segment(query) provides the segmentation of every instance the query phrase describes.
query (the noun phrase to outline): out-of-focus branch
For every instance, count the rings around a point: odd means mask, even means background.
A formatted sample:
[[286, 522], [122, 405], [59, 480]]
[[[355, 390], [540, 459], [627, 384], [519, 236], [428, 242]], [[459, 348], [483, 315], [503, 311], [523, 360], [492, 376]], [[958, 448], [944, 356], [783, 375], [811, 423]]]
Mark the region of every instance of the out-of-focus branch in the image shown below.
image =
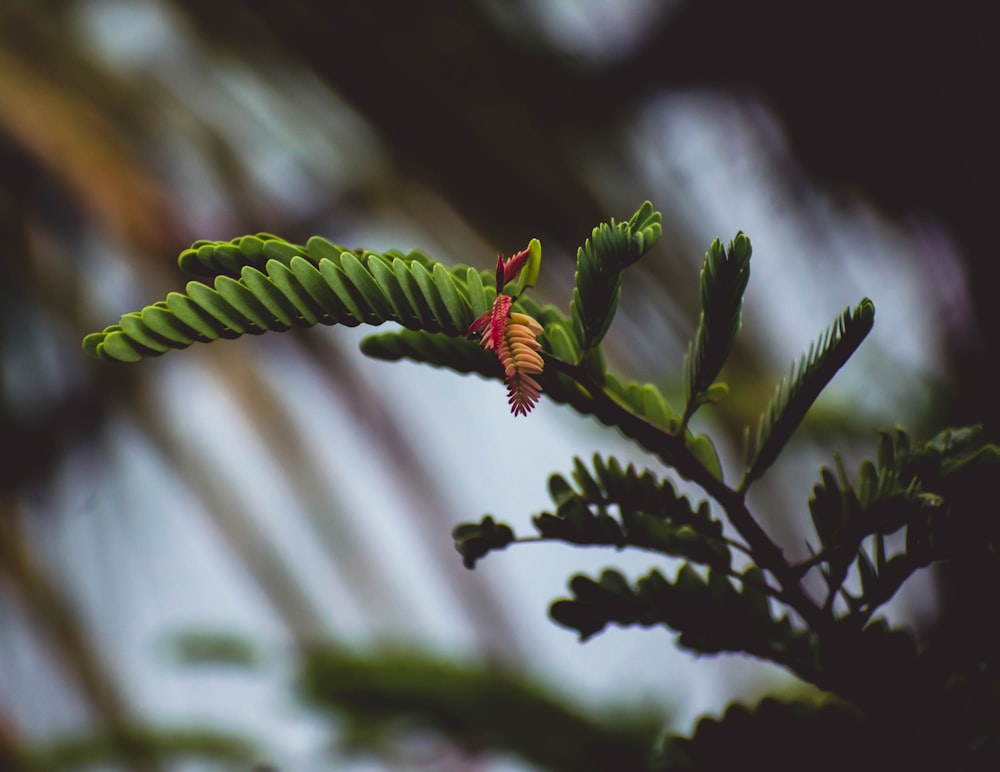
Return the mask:
[[[95, 648], [71, 601], [38, 558], [22, 531], [16, 504], [5, 494], [0, 500], [0, 577], [20, 602], [29, 621], [42, 641], [46, 644], [64, 673], [75, 683], [81, 694], [110, 732], [126, 739], [135, 723], [126, 697], [120, 690], [100, 651]], [[141, 749], [122, 742], [122, 753], [135, 770], [154, 770], [159, 768]], [[3, 752], [3, 725], [0, 721], [0, 753]]]

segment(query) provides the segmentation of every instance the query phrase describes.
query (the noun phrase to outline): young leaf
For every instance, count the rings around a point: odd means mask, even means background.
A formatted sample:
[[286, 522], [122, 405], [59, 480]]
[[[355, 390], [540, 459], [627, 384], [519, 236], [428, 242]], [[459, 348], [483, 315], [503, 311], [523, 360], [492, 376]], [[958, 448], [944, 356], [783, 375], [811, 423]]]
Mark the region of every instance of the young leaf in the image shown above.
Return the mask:
[[648, 201], [627, 222], [618, 224], [613, 220], [594, 229], [591, 236], [578, 251], [576, 281], [571, 308], [573, 327], [581, 351], [585, 352], [599, 344], [609, 328], [617, 308], [621, 292], [621, 276], [624, 269], [635, 262], [656, 243], [662, 232], [661, 216]]
[[701, 290], [702, 310], [696, 335], [685, 359], [685, 379], [686, 401], [683, 424], [701, 405], [721, 397], [724, 391], [712, 387], [731, 351], [740, 328], [743, 299], [750, 272], [751, 243], [740, 231], [725, 251], [717, 238], [705, 256], [704, 266], [701, 272]]
[[521, 296], [527, 289], [535, 286], [540, 272], [541, 256], [541, 245], [537, 237], [530, 240], [528, 247], [528, 256], [527, 261], [519, 274], [515, 296]]
[[873, 326], [874, 304], [865, 297], [854, 309], [845, 309], [840, 318], [813, 344], [799, 362], [797, 367], [793, 365], [790, 375], [780, 383], [759, 424], [756, 442], [740, 488], [742, 492], [771, 465], [822, 390], [863, 341]]

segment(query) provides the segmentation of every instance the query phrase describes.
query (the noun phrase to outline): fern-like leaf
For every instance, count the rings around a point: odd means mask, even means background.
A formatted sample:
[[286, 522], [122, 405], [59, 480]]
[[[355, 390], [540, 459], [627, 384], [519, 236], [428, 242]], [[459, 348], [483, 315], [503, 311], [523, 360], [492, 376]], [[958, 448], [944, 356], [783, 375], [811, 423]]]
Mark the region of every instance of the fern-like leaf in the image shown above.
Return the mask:
[[549, 482], [550, 494], [556, 506], [555, 512], [543, 512], [532, 519], [542, 538], [588, 545], [609, 545], [621, 548], [628, 546], [641, 548], [727, 570], [731, 564], [730, 548], [723, 536], [722, 523], [711, 517], [708, 503], [703, 501], [696, 507], [684, 496], [678, 496], [670, 481], [661, 481], [648, 471], [640, 472], [631, 464], [623, 468], [615, 458], [604, 459], [595, 454], [592, 473], [580, 459], [574, 459], [573, 485], [561, 475], [553, 475]]
[[841, 316], [809, 349], [797, 366], [793, 365], [790, 375], [780, 383], [759, 424], [755, 446], [740, 487], [743, 491], [772, 464], [817, 397], [833, 377], [859, 346], [873, 326], [874, 306], [866, 297], [853, 309], [845, 309]]
[[193, 343], [287, 329], [293, 326], [381, 324], [392, 320], [409, 329], [458, 336], [464, 334], [472, 320], [490, 306], [492, 290], [478, 271], [461, 266], [448, 269], [420, 254], [349, 252], [315, 236], [303, 247], [266, 235], [242, 237], [231, 242], [200, 242], [178, 258], [183, 270], [203, 276], [214, 276], [213, 286], [192, 280], [183, 293], [171, 292], [165, 300], [121, 317], [119, 323], [84, 338], [84, 350], [102, 359], [131, 362], [189, 346]]
[[699, 653], [741, 652], [782, 664], [810, 680], [815, 679], [813, 643], [808, 634], [794, 630], [787, 616], [773, 617], [761, 570], [751, 567], [740, 578], [742, 588], [738, 589], [724, 573], [709, 568], [707, 580], [685, 563], [680, 569], [674, 582], [667, 581], [657, 569], [639, 579], [633, 587], [617, 570], [604, 570], [596, 580], [578, 574], [569, 581], [573, 598], [554, 601], [549, 612], [556, 623], [576, 630], [583, 641], [612, 624], [627, 626], [664, 626], [679, 633], [678, 644]]
[[617, 223], [613, 220], [594, 229], [591, 236], [578, 251], [575, 287], [571, 304], [571, 316], [578, 347], [585, 353], [599, 344], [608, 330], [616, 312], [621, 292], [621, 276], [624, 269], [633, 264], [656, 243], [662, 233], [661, 216], [648, 201], [627, 222]]
[[[574, 459], [573, 484], [559, 474], [549, 479], [549, 492], [556, 507], [554, 512], [543, 512], [533, 518], [539, 539], [594, 546], [634, 547], [728, 570], [732, 561], [729, 544], [724, 537], [722, 523], [711, 517], [708, 503], [703, 501], [696, 507], [684, 496], [679, 496], [669, 481], [660, 481], [649, 471], [640, 472], [631, 464], [624, 468], [615, 458], [604, 459], [595, 454], [592, 471], [579, 459]], [[455, 546], [468, 569], [488, 553], [504, 549], [517, 540], [509, 526], [486, 516], [480, 523], [462, 523], [453, 530]]]
[[740, 231], [726, 250], [717, 238], [706, 254], [701, 276], [701, 292], [702, 310], [696, 335], [685, 359], [685, 374], [686, 404], [684, 414], [684, 424], [702, 404], [714, 400], [717, 390], [710, 390], [732, 349], [741, 325], [743, 298], [750, 272], [751, 243]]

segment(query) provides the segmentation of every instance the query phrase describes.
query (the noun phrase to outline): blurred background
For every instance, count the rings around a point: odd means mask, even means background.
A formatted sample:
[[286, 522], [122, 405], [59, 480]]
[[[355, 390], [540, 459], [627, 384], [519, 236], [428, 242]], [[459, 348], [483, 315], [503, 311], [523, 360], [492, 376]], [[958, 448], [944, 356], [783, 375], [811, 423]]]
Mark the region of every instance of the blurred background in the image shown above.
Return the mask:
[[[870, 295], [877, 308], [875, 331], [813, 411], [789, 452], [760, 485], [753, 503], [792, 555], [804, 554], [805, 499], [833, 448], [852, 463], [873, 451], [874, 429], [901, 424], [923, 437], [949, 424], [981, 422], [996, 436], [995, 252], [988, 231], [998, 209], [998, 148], [988, 113], [999, 69], [983, 3], [679, 0], [457, 0], [352, 3], [154, 0], [0, 0], [0, 767], [4, 748], [50, 745], [115, 727], [200, 727], [250, 739], [253, 757], [282, 769], [532, 769], [514, 756], [469, 757], [438, 740], [407, 747], [394, 759], [337, 756], [341, 726], [304, 707], [293, 686], [300, 646], [317, 638], [363, 651], [385, 643], [455, 661], [514, 668], [581, 711], [638, 705], [682, 730], [698, 715], [774, 684], [780, 673], [733, 657], [694, 661], [661, 632], [612, 629], [584, 645], [545, 617], [570, 574], [615, 565], [636, 578], [654, 565], [649, 558], [526, 544], [465, 571], [451, 545], [451, 527], [489, 512], [527, 531], [530, 515], [547, 507], [546, 477], [597, 451], [643, 460], [625, 441], [565, 409], [544, 403], [526, 420], [508, 415], [503, 385], [412, 365], [368, 361], [356, 351], [363, 329], [324, 328], [200, 346], [137, 366], [113, 366], [86, 359], [79, 340], [184, 284], [175, 256], [193, 241], [268, 231], [300, 244], [315, 233], [350, 247], [421, 249], [439, 261], [485, 267], [539, 237], [547, 258], [535, 296], [568, 310], [576, 248], [604, 219], [626, 219], [648, 197], [664, 214], [664, 238], [626, 277], [622, 307], [606, 345], [609, 360], [627, 378], [653, 382], [681, 400], [681, 359], [698, 320], [698, 270], [709, 242], [745, 231], [755, 246], [742, 335], [724, 378], [735, 388], [728, 403], [700, 418], [736, 474], [743, 427], [755, 423], [777, 380], [844, 307]], [[949, 587], [921, 574], [889, 614], [929, 632], [948, 619]], [[191, 632], [252, 644], [251, 667], [193, 666], [176, 641]], [[204, 759], [164, 761], [161, 768], [202, 769]]]

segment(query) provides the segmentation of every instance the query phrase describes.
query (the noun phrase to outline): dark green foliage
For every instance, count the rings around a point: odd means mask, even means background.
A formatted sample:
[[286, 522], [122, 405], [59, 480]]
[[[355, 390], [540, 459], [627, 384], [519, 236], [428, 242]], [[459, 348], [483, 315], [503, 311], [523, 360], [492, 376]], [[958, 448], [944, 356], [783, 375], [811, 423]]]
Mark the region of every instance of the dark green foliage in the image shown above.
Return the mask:
[[865, 297], [854, 310], [847, 308], [839, 318], [809, 349], [792, 369], [790, 375], [780, 383], [759, 424], [755, 443], [740, 489], [744, 490], [770, 466], [823, 389], [859, 346], [874, 324], [874, 305]]
[[701, 296], [702, 310], [696, 335], [685, 359], [685, 380], [686, 400], [684, 423], [703, 403], [715, 401], [720, 395], [722, 384], [712, 387], [732, 349], [741, 325], [743, 298], [750, 272], [751, 243], [740, 231], [725, 250], [717, 238], [705, 256], [704, 266], [701, 272]]
[[514, 534], [510, 527], [502, 523], [496, 523], [491, 516], [485, 516], [480, 523], [466, 523], [456, 526], [453, 530], [452, 535], [456, 549], [463, 557], [463, 563], [468, 568], [473, 568], [477, 560], [491, 551], [500, 550], [505, 548], [514, 541]]
[[[574, 459], [573, 485], [560, 475], [553, 475], [549, 481], [550, 495], [556, 507], [555, 512], [543, 512], [532, 519], [539, 536], [532, 540], [550, 540], [592, 546], [635, 547], [728, 570], [731, 563], [730, 547], [723, 536], [722, 524], [710, 516], [708, 503], [703, 501], [696, 509], [686, 497], [677, 495], [670, 482], [657, 480], [649, 471], [640, 472], [631, 464], [624, 469], [615, 458], [605, 460], [595, 454], [592, 473], [579, 458]], [[492, 551], [506, 548], [515, 539], [511, 529], [487, 516], [482, 522], [458, 525], [453, 533], [456, 549], [462, 554], [466, 566], [472, 568], [477, 560]]]
[[900, 735], [885, 728], [876, 729], [854, 710], [837, 703], [814, 704], [798, 700], [789, 702], [768, 697], [752, 709], [739, 705], [731, 705], [721, 718], [702, 718], [690, 738], [668, 737], [658, 767], [673, 772], [693, 772], [705, 770], [733, 770], [753, 768], [792, 772], [808, 769], [812, 772], [841, 772], [852, 769], [861, 772], [893, 770], [951, 769], [946, 756], [913, 742], [914, 738]]
[[524, 678], [499, 668], [457, 664], [422, 656], [412, 651], [356, 655], [328, 648], [308, 653], [300, 679], [300, 692], [307, 703], [347, 720], [348, 742], [357, 750], [380, 749], [401, 730], [433, 732], [448, 738], [470, 753], [512, 752], [545, 769], [564, 772], [634, 770], [648, 769], [654, 741], [661, 730], [663, 718], [620, 712], [594, 717], [569, 707]]
[[578, 251], [576, 281], [571, 308], [573, 328], [579, 348], [585, 353], [600, 343], [613, 320], [621, 294], [621, 275], [626, 268], [634, 263], [657, 242], [662, 232], [661, 216], [648, 201], [625, 223], [617, 223], [613, 220], [594, 229], [591, 236]]
[[[532, 519], [541, 537], [586, 545], [608, 544], [620, 548], [632, 546], [726, 569], [731, 563], [730, 549], [723, 536], [721, 523], [710, 516], [708, 503], [703, 501], [695, 509], [686, 497], [677, 495], [670, 481], [660, 481], [648, 471], [640, 472], [631, 464], [624, 469], [615, 458], [603, 459], [595, 454], [592, 474], [580, 459], [575, 459], [573, 477], [576, 489], [561, 475], [553, 475], [549, 482], [550, 493], [556, 508], [555, 513], [543, 512]], [[612, 516], [611, 509], [617, 509], [618, 518]]]
[[736, 578], [742, 587], [737, 589], [723, 571], [708, 569], [707, 580], [685, 563], [672, 584], [656, 569], [639, 579], [633, 587], [618, 571], [604, 570], [597, 581], [578, 574], [569, 583], [574, 598], [555, 601], [549, 611], [555, 621], [578, 632], [583, 641], [613, 623], [624, 626], [665, 626], [679, 633], [678, 644], [699, 653], [743, 652], [784, 664], [797, 671], [805, 668], [812, 657], [806, 637], [794, 629], [786, 616], [773, 617], [763, 575], [754, 567]]
[[[945, 432], [916, 448], [902, 430], [881, 434], [876, 466], [869, 460], [861, 464], [856, 488], [837, 459], [837, 473], [821, 469], [821, 481], [815, 486], [809, 506], [820, 549], [805, 566], [820, 565], [829, 591], [825, 607], [831, 608], [838, 593], [847, 601], [849, 616], [866, 621], [877, 608], [891, 598], [911, 573], [937, 560], [959, 559], [968, 552], [995, 549], [1000, 531], [995, 513], [1000, 502], [984, 483], [1000, 470], [1000, 449], [985, 440], [976, 428]], [[861, 594], [853, 595], [842, 587], [853, 566], [861, 582]], [[902, 549], [893, 550], [887, 544], [887, 537], [903, 530]]]

